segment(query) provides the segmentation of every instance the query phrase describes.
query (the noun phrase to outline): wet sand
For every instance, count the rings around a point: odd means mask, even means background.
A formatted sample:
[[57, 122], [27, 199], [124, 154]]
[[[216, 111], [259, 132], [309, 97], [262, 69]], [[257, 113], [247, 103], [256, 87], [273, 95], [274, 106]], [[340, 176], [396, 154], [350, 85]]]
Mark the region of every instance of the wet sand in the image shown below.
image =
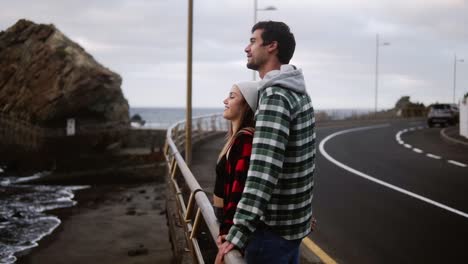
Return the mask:
[[50, 264], [66, 263], [70, 264], [77, 263], [110, 263], [114, 264], [121, 263], [172, 263], [172, 252], [167, 224], [165, 206], [166, 184], [162, 181], [133, 184], [97, 185], [85, 190], [76, 191], [74, 200], [79, 202], [74, 207], [59, 209], [47, 212], [48, 214], [57, 215], [63, 223], [51, 234], [39, 241], [39, 246], [19, 254], [17, 263], [45, 263]]

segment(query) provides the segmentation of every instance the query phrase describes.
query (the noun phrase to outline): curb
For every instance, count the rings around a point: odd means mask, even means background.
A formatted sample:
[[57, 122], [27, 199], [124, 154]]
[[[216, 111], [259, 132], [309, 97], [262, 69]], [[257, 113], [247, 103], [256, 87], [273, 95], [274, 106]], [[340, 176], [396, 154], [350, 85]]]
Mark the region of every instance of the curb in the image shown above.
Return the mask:
[[468, 147], [468, 142], [464, 142], [460, 140], [456, 139], [452, 137], [448, 136], [446, 132], [447, 128], [445, 128], [440, 131], [441, 136], [443, 139], [444, 140], [450, 143], [452, 143], [462, 145], [466, 147]]
[[320, 258], [319, 256], [318, 256], [312, 251], [304, 245], [304, 243], [303, 241], [300, 245], [300, 263], [303, 264], [324, 264], [324, 263]]

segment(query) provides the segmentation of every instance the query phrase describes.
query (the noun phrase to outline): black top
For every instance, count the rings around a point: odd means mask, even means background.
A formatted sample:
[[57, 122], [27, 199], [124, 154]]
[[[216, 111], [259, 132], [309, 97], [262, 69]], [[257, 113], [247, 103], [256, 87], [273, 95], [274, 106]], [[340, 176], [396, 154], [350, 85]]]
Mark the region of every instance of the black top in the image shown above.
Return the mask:
[[224, 155], [217, 164], [216, 167], [216, 178], [214, 190], [214, 194], [218, 197], [223, 198], [224, 196], [224, 176], [226, 164], [226, 155]]

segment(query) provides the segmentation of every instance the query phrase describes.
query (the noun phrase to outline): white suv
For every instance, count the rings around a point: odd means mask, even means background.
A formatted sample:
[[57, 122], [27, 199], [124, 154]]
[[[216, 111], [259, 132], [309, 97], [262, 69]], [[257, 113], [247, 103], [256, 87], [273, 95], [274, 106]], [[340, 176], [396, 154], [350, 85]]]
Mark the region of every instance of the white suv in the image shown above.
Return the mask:
[[430, 106], [427, 119], [427, 123], [429, 127], [433, 127], [435, 125], [433, 124], [448, 125], [455, 125], [459, 120], [459, 112], [458, 107], [454, 104], [435, 104]]

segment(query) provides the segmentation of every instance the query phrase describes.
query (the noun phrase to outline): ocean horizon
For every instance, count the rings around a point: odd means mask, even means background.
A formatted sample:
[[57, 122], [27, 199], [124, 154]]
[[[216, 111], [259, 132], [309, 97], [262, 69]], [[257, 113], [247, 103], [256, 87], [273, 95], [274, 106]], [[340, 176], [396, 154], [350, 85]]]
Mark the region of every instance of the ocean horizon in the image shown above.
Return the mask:
[[[144, 127], [151, 128], [166, 129], [171, 125], [186, 118], [186, 110], [182, 107], [130, 107], [129, 115], [132, 117], [137, 114], [146, 122]], [[326, 113], [330, 120], [341, 120], [349, 117], [368, 114], [374, 111], [373, 109], [367, 108], [344, 108], [338, 109], [315, 109], [316, 113]], [[224, 109], [225, 108], [211, 108], [208, 107], [204, 108], [192, 108], [192, 117], [213, 114], [222, 114]]]

